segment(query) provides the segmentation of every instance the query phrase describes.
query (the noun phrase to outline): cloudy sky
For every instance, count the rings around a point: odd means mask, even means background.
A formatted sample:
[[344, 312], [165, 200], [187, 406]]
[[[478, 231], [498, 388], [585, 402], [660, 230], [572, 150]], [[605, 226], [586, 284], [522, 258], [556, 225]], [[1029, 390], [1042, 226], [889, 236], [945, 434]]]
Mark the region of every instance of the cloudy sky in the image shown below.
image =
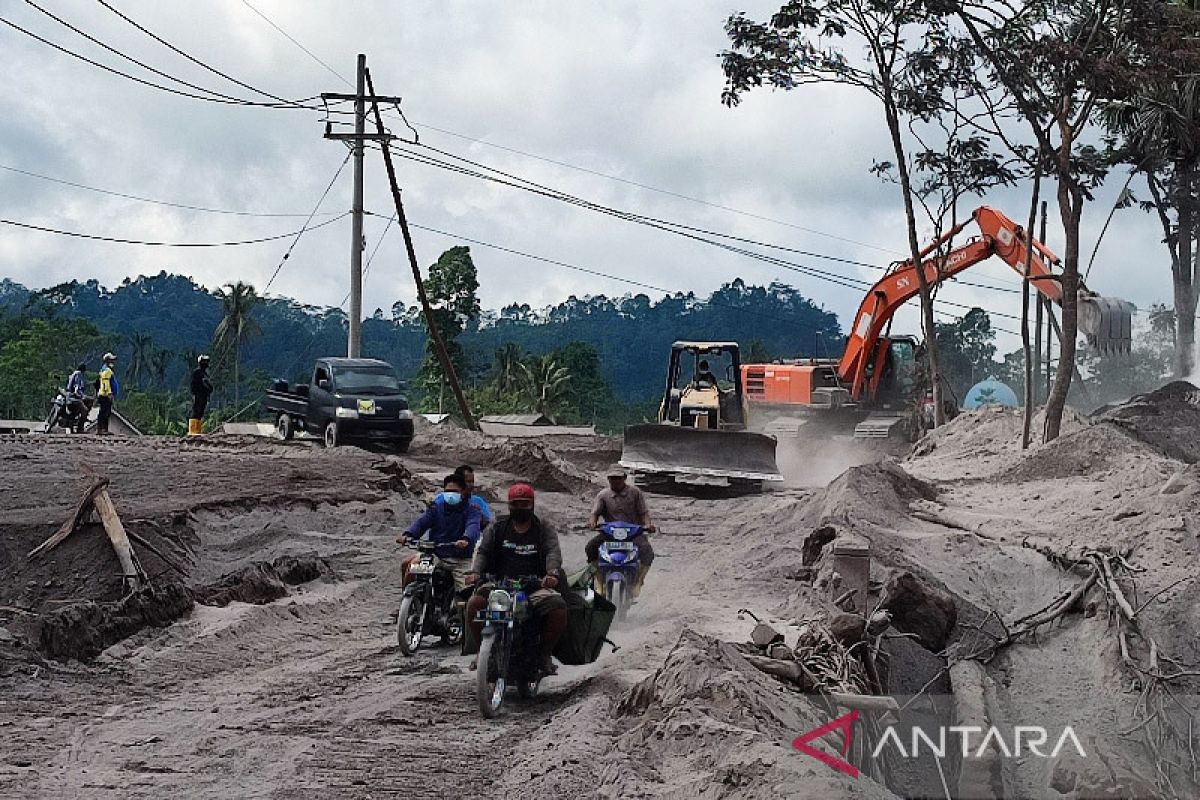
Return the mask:
[[[720, 105], [722, 22], [735, 9], [763, 18], [773, 3], [720, 0], [661, 2], [312, 2], [205, 0], [190, 3], [108, 0], [110, 5], [186, 53], [252, 87], [294, 99], [351, 90], [356, 53], [366, 53], [378, 93], [398, 95], [424, 143], [606, 205], [726, 233], [885, 267], [906, 248], [898, 191], [869, 175], [873, 159], [887, 159], [889, 147], [875, 101], [851, 88], [807, 86], [790, 93], [757, 92], [732, 111]], [[7, 77], [0, 86], [0, 217], [47, 227], [116, 238], [185, 242], [245, 240], [299, 230], [346, 156], [343, 143], [326, 140], [318, 111], [211, 103], [162, 91], [107, 73], [0, 24]], [[408, 215], [414, 223], [662, 288], [706, 293], [737, 276], [754, 283], [783, 280], [848, 321], [863, 292], [524, 192], [401, 159], [399, 167]], [[187, 274], [210, 288], [235, 279], [266, 286], [291, 240], [217, 249], [169, 249], [102, 243], [0, 226], [0, 274], [35, 288], [92, 276], [112, 287], [126, 277], [168, 271]], [[1096, 291], [1123, 295], [1143, 308], [1170, 297], [1169, 269], [1154, 218], [1134, 210], [1117, 214], [1088, 281]], [[635, 286], [473, 244], [485, 307], [514, 301], [545, 305], [575, 294], [643, 292]], [[235, 97], [266, 100], [167, 49], [95, 1], [38, 4], [105, 44], [176, 78]], [[350, 221], [346, 218], [302, 236], [269, 291], [313, 304], [339, 305], [348, 291]], [[379, 246], [366, 280], [364, 310], [415, 300], [400, 237], [394, 226], [380, 242], [392, 205], [380, 154], [368, 151], [366, 165], [367, 253]], [[67, 49], [151, 81], [186, 89], [116, 56], [19, 0], [10, 1], [0, 16]], [[1019, 296], [956, 285], [942, 291], [945, 300], [1018, 315]], [[15, 169], [120, 193], [186, 205], [275, 216], [206, 213], [121, 198], [30, 177]], [[1090, 248], [1124, 176], [1117, 176], [1086, 213], [1085, 250]], [[350, 209], [351, 167], [344, 168], [313, 223]], [[859, 279], [877, 279], [878, 270], [780, 253], [796, 263]], [[416, 248], [423, 267], [460, 239], [416, 230]], [[1016, 275], [999, 261], [974, 267], [967, 280], [1013, 287]], [[988, 202], [1023, 220], [1028, 203], [1024, 190], [992, 194]], [[917, 330], [917, 317], [911, 309], [900, 316], [896, 329]], [[1052, 205], [1049, 246], [1060, 244]], [[1000, 349], [1013, 350], [1020, 340], [1002, 334]], [[996, 316], [994, 324], [1016, 331], [1017, 322]]]

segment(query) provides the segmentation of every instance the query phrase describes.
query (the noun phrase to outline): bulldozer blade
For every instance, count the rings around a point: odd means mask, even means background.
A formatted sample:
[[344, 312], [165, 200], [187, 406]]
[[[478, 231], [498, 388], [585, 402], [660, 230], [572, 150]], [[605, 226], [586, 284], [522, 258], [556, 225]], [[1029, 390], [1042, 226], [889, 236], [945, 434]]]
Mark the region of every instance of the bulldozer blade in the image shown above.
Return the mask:
[[1082, 290], [1079, 295], [1078, 314], [1079, 329], [1086, 337], [1089, 344], [1103, 354], [1129, 354], [1132, 348], [1132, 316], [1136, 309], [1133, 303], [1117, 298], [1086, 294]]
[[744, 431], [695, 429], [665, 424], [643, 424], [626, 427], [620, 464], [628, 469], [645, 474], [664, 474], [679, 477], [696, 476], [748, 481], [783, 481], [776, 462], [776, 441], [772, 436]]

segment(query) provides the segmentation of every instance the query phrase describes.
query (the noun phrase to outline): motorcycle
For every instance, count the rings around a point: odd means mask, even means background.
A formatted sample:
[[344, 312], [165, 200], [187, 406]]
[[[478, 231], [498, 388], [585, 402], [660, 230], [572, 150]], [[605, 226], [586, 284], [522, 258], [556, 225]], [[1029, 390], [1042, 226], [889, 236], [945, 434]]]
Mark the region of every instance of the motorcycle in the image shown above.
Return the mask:
[[601, 525], [600, 530], [605, 537], [599, 548], [599, 584], [604, 597], [617, 608], [617, 620], [625, 621], [632, 599], [632, 591], [640, 568], [639, 551], [633, 539], [643, 532], [642, 526], [623, 522], [609, 522]]
[[419, 540], [414, 544], [420, 555], [409, 569], [410, 582], [404, 589], [397, 619], [397, 637], [400, 650], [405, 656], [412, 656], [418, 651], [425, 635], [440, 635], [442, 645], [451, 646], [461, 644], [464, 631], [464, 601], [455, 590], [454, 578], [450, 569], [436, 554], [437, 544], [427, 540]]
[[539, 654], [541, 639], [541, 627], [533, 617], [527, 597], [540, 587], [541, 579], [536, 576], [496, 581], [488, 596], [487, 606], [479, 612], [477, 620], [483, 622], [476, 672], [476, 693], [480, 713], [486, 719], [494, 718], [500, 711], [508, 687], [514, 684], [522, 700], [537, 696], [543, 675]]
[[69, 399], [64, 392], [59, 391], [53, 401], [45, 425], [45, 433], [52, 433], [56, 427], [60, 426], [76, 433], [82, 433], [94, 402], [93, 398]]

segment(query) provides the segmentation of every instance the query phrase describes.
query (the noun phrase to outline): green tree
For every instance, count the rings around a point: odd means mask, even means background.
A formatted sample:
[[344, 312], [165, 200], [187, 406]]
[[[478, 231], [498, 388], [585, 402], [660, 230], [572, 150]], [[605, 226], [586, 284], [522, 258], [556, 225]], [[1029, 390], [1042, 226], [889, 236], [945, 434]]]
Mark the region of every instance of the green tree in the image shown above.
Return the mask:
[[936, 324], [938, 346], [943, 358], [943, 374], [960, 400], [965, 397], [971, 386], [997, 372], [998, 365], [994, 360], [996, 349], [994, 342], [995, 334], [987, 312], [979, 308], [973, 308], [962, 317], [952, 322]]
[[147, 376], [152, 372], [152, 361], [155, 349], [153, 339], [150, 335], [142, 332], [135, 332], [128, 337], [131, 353], [129, 363], [125, 373], [130, 385], [130, 389], [144, 389]]
[[[476, 270], [468, 247], [456, 246], [444, 252], [430, 268], [425, 284], [435, 324], [444, 342], [451, 362], [457, 374], [465, 376], [469, 360], [458, 338], [471, 324], [478, 320], [481, 309], [477, 294], [479, 287]], [[446, 381], [430, 337], [425, 344], [425, 356], [418, 374], [417, 385], [423, 390], [427, 408], [435, 395], [441, 400]]]
[[223, 361], [232, 355], [234, 402], [235, 406], [240, 403], [240, 370], [242, 345], [247, 338], [261, 333], [261, 329], [252, 316], [254, 309], [261, 301], [253, 286], [237, 281], [217, 290], [214, 294], [222, 302], [222, 317], [213, 333], [214, 351], [220, 353]]
[[745, 363], [756, 364], [768, 364], [773, 361], [773, 357], [766, 345], [761, 339], [754, 339], [750, 344], [744, 360]]
[[42, 319], [22, 316], [0, 320], [0, 416], [21, 419], [43, 419], [55, 392], [64, 387], [68, 376], [78, 363], [95, 360], [111, 343], [110, 338], [103, 336], [90, 321], [60, 317]]
[[524, 387], [528, 398], [535, 412], [546, 416], [554, 420], [569, 397], [571, 376], [568, 370], [557, 363], [551, 354], [540, 356], [533, 356], [522, 363], [524, 375]]

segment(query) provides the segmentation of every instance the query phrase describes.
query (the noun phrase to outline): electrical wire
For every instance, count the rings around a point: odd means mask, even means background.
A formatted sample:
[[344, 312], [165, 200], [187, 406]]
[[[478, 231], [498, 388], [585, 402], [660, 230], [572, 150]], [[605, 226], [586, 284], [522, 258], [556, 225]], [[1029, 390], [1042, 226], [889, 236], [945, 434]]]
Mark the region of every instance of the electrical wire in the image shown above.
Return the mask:
[[287, 106], [300, 106], [302, 104], [319, 98], [309, 98], [299, 101], [294, 101], [276, 95], [239, 80], [191, 55], [149, 30], [114, 7], [104, 0], [96, 0], [101, 5], [140, 31], [172, 51], [204, 69], [241, 87], [262, 95]]
[[347, 79], [318, 57], [297, 40], [290, 35], [247, 0], [242, 0], [243, 4], [269, 24], [273, 28], [286, 38], [320, 65], [352, 89], [357, 87]]
[[321, 110], [316, 106], [305, 106], [300, 103], [319, 99], [319, 96], [285, 104], [263, 103], [241, 100], [232, 100], [185, 91], [144, 79], [84, 56], [28, 30], [1, 16], [0, 22], [27, 36], [64, 54], [107, 72], [114, 74], [148, 87], [191, 99], [227, 105], [278, 108], [296, 108], [306, 110]]
[[[0, 169], [50, 182], [111, 196], [162, 206], [206, 213], [257, 218], [303, 218], [309, 215], [302, 213], [266, 213], [221, 209], [162, 200], [95, 187], [41, 174], [0, 163]], [[325, 212], [319, 216], [332, 216], [335, 212]]]
[[[306, 231], [313, 218], [317, 213], [340, 175], [349, 161], [353, 151], [348, 151], [345, 158], [338, 168], [317, 202], [305, 223], [300, 230], [296, 232], [295, 237], [282, 257], [263, 290], [263, 295], [268, 290], [289, 258], [300, 238]], [[334, 219], [340, 219], [348, 214], [344, 214]]]
[[[0, 224], [75, 238], [113, 243], [145, 246], [191, 248], [208, 248], [249, 245], [275, 241], [294, 236], [303, 231], [296, 231], [260, 238], [243, 240], [212, 242], [167, 242], [129, 239], [76, 232], [32, 224], [4, 218], [0, 218]], [[335, 217], [306, 229], [314, 230], [334, 223], [350, 215], [351, 212], [345, 212]]]
[[140, 67], [154, 74], [192, 89], [210, 94], [223, 99], [240, 103], [244, 99], [212, 90], [176, 77], [143, 62], [113, 47], [80, 29], [31, 0], [25, 0], [26, 4], [63, 26], [107, 51]]

